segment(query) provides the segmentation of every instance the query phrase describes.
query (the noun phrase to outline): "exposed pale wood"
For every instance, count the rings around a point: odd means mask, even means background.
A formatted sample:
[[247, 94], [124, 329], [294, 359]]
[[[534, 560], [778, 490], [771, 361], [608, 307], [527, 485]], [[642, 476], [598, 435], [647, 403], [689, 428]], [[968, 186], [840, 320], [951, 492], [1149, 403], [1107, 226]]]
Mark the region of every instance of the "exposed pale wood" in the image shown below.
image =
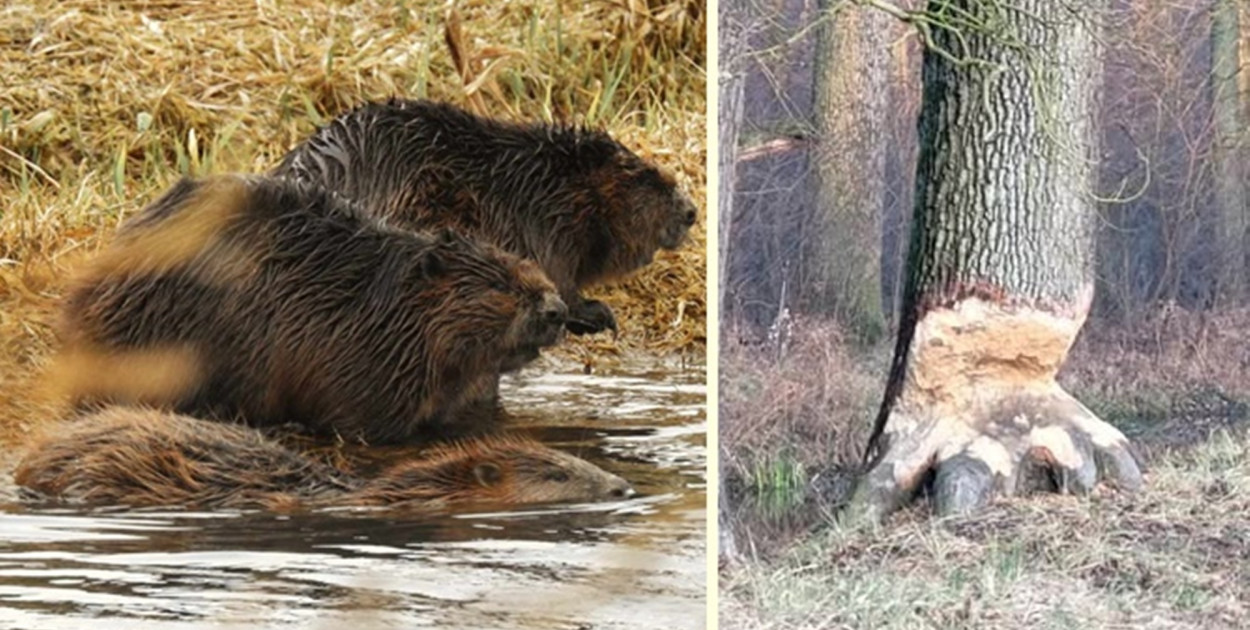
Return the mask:
[[770, 140], [743, 148], [738, 149], [735, 163], [739, 164], [790, 151], [802, 149], [808, 145], [808, 141], [803, 138], [796, 138], [788, 137]]

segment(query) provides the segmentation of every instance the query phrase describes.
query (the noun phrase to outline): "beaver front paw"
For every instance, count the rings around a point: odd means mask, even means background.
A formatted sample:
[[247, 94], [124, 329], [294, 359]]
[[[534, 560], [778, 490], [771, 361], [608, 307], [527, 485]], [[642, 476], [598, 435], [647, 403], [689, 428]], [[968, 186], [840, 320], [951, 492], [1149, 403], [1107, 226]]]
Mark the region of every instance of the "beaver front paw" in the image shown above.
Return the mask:
[[576, 335], [594, 334], [610, 329], [614, 334], [618, 332], [617, 323], [613, 313], [607, 305], [597, 300], [583, 300], [571, 309], [567, 317], [565, 325], [569, 332]]

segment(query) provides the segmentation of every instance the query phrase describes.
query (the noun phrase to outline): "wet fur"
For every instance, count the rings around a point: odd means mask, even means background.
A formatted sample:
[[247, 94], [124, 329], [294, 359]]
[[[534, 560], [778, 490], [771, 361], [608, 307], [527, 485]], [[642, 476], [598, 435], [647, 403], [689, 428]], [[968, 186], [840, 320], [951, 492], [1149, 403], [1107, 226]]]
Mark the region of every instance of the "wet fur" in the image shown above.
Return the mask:
[[439, 508], [475, 503], [502, 504], [592, 501], [625, 498], [634, 492], [624, 480], [580, 459], [523, 438], [498, 436], [436, 447], [421, 454], [419, 459], [397, 463], [368, 478], [331, 467], [290, 449], [253, 428], [206, 421], [149, 409], [112, 407], [59, 427], [37, 442], [15, 470], [15, 482], [37, 497], [90, 505], [169, 506], [289, 509], [302, 506], [396, 506]]
[[312, 499], [352, 490], [356, 483], [336, 470], [277, 445], [255, 429], [221, 423], [211, 423], [149, 410], [111, 408], [52, 429], [32, 447], [13, 474], [17, 485], [45, 496], [88, 505], [193, 505], [235, 507], [279, 505], [296, 496]]
[[649, 263], [658, 249], [679, 247], [697, 216], [694, 205], [671, 178], [600, 131], [541, 124], [514, 124], [475, 116], [454, 106], [427, 101], [392, 100], [385, 103], [368, 103], [337, 118], [287, 154], [273, 174], [319, 184], [362, 204], [366, 211], [405, 228], [418, 230], [454, 226], [540, 264], [570, 307], [569, 331], [587, 333], [615, 327], [615, 319], [606, 305], [579, 297], [583, 288], [629, 273]]
[[[199, 376], [188, 387], [138, 396], [125, 388], [101, 392], [98, 386], [70, 393], [82, 407], [116, 402], [153, 405], [200, 417], [241, 421], [258, 426], [298, 423], [318, 432], [374, 444], [492, 431], [500, 373], [518, 368], [558, 339], [566, 310], [548, 279], [534, 263], [445, 230], [436, 236], [392, 229], [321, 188], [271, 178], [223, 177], [181, 182], [123, 227], [113, 245], [74, 283], [63, 308], [64, 356], [84, 365], [125, 373], [128, 355], [170, 348], [197, 362], [179, 369]], [[90, 375], [70, 380], [90, 385]]]

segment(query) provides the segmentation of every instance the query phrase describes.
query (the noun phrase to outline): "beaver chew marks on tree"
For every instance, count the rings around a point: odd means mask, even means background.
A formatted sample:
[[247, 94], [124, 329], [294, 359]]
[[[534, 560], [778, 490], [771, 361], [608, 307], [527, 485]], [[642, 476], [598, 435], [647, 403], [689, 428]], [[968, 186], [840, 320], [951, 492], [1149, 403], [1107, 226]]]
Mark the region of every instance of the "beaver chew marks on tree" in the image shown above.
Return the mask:
[[[264, 425], [298, 423], [321, 433], [377, 444], [492, 430], [500, 373], [521, 367], [562, 335], [566, 307], [537, 264], [446, 230], [436, 235], [389, 229], [345, 201], [317, 187], [278, 179], [225, 176], [198, 181], [184, 180], [124, 226], [115, 240], [72, 286], [63, 309], [64, 348], [53, 373], [79, 406], [119, 403], [146, 404], [202, 417]], [[139, 385], [125, 382], [124, 375], [152, 373], [152, 362], [168, 357], [174, 377]]]
[[337, 469], [291, 450], [253, 428], [205, 421], [151, 409], [111, 407], [52, 430], [34, 444], [14, 473], [17, 484], [41, 498], [92, 505], [167, 506], [287, 509], [303, 507], [367, 505], [431, 509], [478, 503], [503, 504], [600, 501], [627, 498], [635, 493], [626, 481], [580, 459], [520, 437], [492, 437], [437, 447], [423, 453], [420, 459], [394, 464], [370, 479]]
[[879, 518], [899, 506], [931, 479], [937, 513], [966, 513], [984, 504], [995, 491], [1008, 494], [1039, 489], [1086, 492], [1102, 479], [1123, 488], [1138, 488], [1142, 477], [1125, 437], [1061, 389], [1054, 379], [1091, 306], [1092, 290], [1092, 95], [1098, 73], [1097, 37], [1086, 20], [1097, 16], [1096, 7], [1026, 0], [1007, 10], [994, 3], [956, 3], [970, 16], [1001, 31], [932, 29], [936, 44], [974, 62], [954, 63], [951, 56], [926, 52], [923, 65], [924, 97], [921, 118], [917, 201], [899, 337], [884, 400], [867, 452], [870, 469], [861, 481], [852, 505], [853, 515]]
[[615, 317], [605, 304], [580, 297], [581, 289], [625, 275], [649, 263], [658, 249], [678, 249], [696, 219], [696, 207], [670, 176], [635, 155], [604, 132], [544, 124], [516, 124], [479, 117], [450, 105], [427, 101], [392, 100], [385, 103], [369, 103], [338, 117], [287, 154], [272, 174], [319, 184], [360, 203], [366, 211], [398, 226], [422, 230], [451, 225], [539, 263], [558, 288], [570, 311], [567, 328], [578, 335], [617, 329]]

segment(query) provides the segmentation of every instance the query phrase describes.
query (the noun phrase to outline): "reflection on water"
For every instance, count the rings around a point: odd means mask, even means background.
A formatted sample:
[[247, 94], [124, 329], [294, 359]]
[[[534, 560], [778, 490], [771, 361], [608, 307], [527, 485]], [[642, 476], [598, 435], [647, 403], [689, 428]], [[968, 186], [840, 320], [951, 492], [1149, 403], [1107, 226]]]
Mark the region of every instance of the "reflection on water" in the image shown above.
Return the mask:
[[610, 375], [526, 374], [506, 384], [505, 398], [520, 427], [628, 479], [641, 494], [630, 501], [433, 516], [371, 510], [340, 510], [287, 516], [265, 513], [95, 510], [87, 513], [0, 503], [0, 628], [251, 628], [255, 627], [354, 628], [661, 628], [667, 630], [704, 627], [705, 545], [704, 372], [700, 369], [675, 372], [633, 370]]

